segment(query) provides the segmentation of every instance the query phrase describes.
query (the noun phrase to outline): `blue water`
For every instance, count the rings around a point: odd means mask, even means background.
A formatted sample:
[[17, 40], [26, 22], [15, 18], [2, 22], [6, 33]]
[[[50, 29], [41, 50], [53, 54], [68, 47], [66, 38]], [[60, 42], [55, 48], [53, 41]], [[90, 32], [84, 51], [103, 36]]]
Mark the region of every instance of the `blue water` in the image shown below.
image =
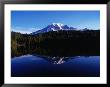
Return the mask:
[[11, 76], [16, 77], [96, 77], [100, 76], [100, 56], [91, 56], [87, 57], [83, 56], [69, 57], [64, 58], [63, 56], [62, 58], [56, 57], [52, 57], [54, 58], [49, 57], [45, 57], [29, 55], [23, 55], [25, 56], [16, 57], [11, 60]]

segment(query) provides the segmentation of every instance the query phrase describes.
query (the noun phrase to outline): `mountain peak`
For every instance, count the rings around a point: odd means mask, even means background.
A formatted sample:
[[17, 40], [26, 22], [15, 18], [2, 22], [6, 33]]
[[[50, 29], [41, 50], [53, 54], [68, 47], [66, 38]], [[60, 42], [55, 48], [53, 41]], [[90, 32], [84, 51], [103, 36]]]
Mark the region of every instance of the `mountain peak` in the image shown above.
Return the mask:
[[53, 23], [49, 25], [42, 29], [35, 32], [32, 32], [32, 34], [43, 33], [51, 31], [55, 31], [64, 30], [73, 30], [77, 29], [73, 27], [69, 27], [68, 25], [65, 25], [61, 23]]
[[63, 26], [63, 24], [61, 23], [52, 23], [52, 25], [54, 25], [55, 27], [55, 25], [59, 26]]

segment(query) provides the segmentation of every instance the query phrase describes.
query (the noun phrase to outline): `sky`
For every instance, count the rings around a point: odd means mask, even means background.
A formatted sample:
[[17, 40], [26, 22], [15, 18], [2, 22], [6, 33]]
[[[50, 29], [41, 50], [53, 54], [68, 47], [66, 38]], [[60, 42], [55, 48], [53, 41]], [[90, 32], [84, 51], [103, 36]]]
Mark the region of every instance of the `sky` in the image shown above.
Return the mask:
[[11, 27], [12, 31], [14, 31], [24, 33], [30, 33], [36, 31], [40, 29], [42, 29], [48, 25], [52, 24], [53, 23], [59, 23], [70, 26], [71, 27], [77, 28], [78, 29], [82, 29], [86, 28], [91, 29], [100, 29], [100, 11], [11, 11]]

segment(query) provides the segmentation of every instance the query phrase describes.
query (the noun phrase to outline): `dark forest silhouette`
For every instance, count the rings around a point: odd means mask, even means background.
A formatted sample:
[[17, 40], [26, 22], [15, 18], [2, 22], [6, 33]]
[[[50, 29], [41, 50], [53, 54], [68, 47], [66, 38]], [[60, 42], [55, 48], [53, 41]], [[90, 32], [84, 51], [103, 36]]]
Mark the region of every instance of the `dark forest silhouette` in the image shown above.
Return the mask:
[[87, 30], [83, 31], [69, 30], [67, 31], [61, 30], [59, 31], [52, 31], [44, 33], [40, 33], [35, 35], [26, 34], [22, 34], [17, 32], [11, 32], [11, 57], [24, 55], [27, 54], [34, 54], [50, 56], [99, 56], [100, 54], [100, 30]]

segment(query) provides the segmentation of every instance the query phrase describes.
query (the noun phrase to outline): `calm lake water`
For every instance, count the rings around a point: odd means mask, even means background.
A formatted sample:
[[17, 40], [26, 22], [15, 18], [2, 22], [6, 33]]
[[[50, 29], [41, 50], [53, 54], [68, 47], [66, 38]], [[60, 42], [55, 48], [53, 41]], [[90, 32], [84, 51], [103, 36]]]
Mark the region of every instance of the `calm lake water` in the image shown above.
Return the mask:
[[11, 63], [11, 76], [16, 77], [96, 77], [100, 76], [100, 56], [89, 56], [87, 57], [83, 56], [67, 57], [44, 57], [36, 55], [32, 55], [28, 54], [29, 55], [19, 56], [21, 57], [16, 57], [12, 58]]

